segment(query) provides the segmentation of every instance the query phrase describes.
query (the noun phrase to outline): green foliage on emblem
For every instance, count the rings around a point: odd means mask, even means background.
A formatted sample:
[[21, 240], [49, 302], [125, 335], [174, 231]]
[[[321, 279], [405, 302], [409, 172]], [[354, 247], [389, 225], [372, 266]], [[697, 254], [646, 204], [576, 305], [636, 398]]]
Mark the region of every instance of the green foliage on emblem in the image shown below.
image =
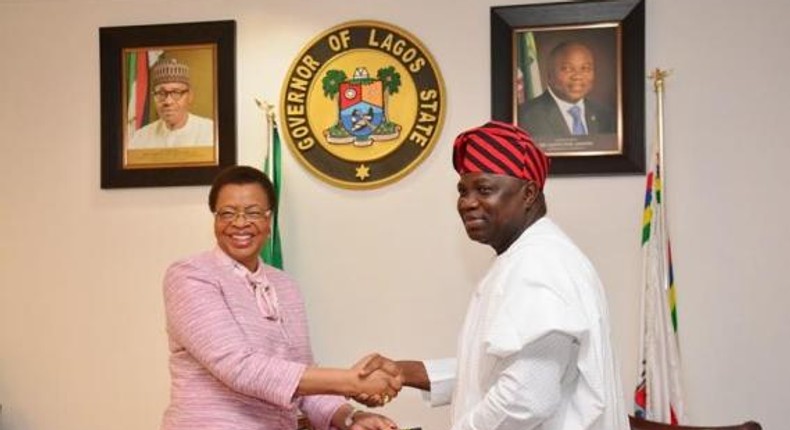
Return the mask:
[[333, 100], [335, 96], [339, 91], [340, 84], [347, 79], [347, 75], [341, 70], [332, 69], [328, 71], [322, 80], [322, 84], [325, 96]]
[[338, 122], [331, 126], [327, 131], [328, 136], [335, 138], [343, 138], [351, 136], [349, 132], [345, 130], [341, 123]]
[[377, 71], [377, 78], [382, 81], [385, 91], [390, 94], [394, 94], [397, 93], [401, 84], [401, 75], [397, 72], [393, 66], [388, 66]]
[[398, 129], [398, 125], [388, 120], [386, 120], [380, 124], [375, 130], [373, 134], [376, 135], [387, 135], [395, 133]]

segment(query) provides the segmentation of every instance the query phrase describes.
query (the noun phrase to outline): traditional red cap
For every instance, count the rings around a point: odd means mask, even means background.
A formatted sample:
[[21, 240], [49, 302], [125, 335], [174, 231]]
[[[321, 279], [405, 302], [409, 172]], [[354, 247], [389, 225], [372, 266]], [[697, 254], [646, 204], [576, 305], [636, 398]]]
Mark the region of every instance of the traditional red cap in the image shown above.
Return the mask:
[[453, 166], [459, 174], [479, 172], [506, 175], [535, 182], [543, 189], [548, 171], [550, 162], [548, 158], [537, 146], [527, 132], [511, 124], [497, 121], [490, 121], [484, 125], [461, 133], [455, 140], [453, 151]]

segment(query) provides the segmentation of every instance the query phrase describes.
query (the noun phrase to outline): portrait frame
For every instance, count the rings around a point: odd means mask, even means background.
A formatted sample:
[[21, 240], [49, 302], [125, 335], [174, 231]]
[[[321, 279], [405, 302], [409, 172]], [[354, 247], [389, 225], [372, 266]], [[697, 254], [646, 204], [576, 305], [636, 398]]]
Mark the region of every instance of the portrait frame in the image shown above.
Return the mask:
[[[524, 75], [517, 62], [525, 57], [524, 50], [519, 44], [528, 37], [542, 37], [546, 48], [541, 52], [542, 45], [537, 47], [535, 59], [543, 58], [542, 66], [549, 63], [552, 46], [557, 47], [563, 41], [579, 42], [590, 47], [590, 51], [610, 53], [609, 57], [602, 55], [605, 61], [595, 61], [595, 86], [601, 78], [608, 79], [608, 87], [612, 92], [607, 99], [610, 106], [612, 128], [596, 133], [586, 130], [587, 136], [570, 136], [554, 134], [537, 135], [533, 137], [551, 159], [550, 175], [565, 175], [644, 174], [645, 168], [645, 91], [646, 80], [644, 55], [645, 37], [645, 8], [643, 0], [595, 0], [589, 1], [491, 7], [491, 114], [494, 119], [528, 128], [526, 118], [537, 120], [536, 108], [525, 112], [530, 100], [519, 91], [525, 91]], [[530, 93], [551, 96], [546, 83], [540, 90]], [[543, 67], [539, 73], [545, 78], [548, 73]], [[602, 73], [600, 63], [604, 63], [606, 72]], [[537, 45], [527, 43], [528, 50]]]
[[[111, 27], [100, 27], [101, 167], [101, 189], [117, 188], [209, 185], [221, 169], [236, 164], [236, 79], [235, 75], [236, 27], [235, 20]], [[156, 143], [142, 147], [132, 136], [148, 124], [156, 122], [159, 111], [154, 95], [173, 103], [175, 99], [171, 92], [153, 93], [154, 74], [152, 65], [160, 59], [187, 65], [187, 74], [190, 80], [188, 93], [190, 121], [195, 125], [191, 115], [200, 116], [202, 136], [210, 136], [209, 142], [178, 141], [172, 146], [161, 146]], [[175, 91], [179, 99], [184, 98], [183, 91]]]

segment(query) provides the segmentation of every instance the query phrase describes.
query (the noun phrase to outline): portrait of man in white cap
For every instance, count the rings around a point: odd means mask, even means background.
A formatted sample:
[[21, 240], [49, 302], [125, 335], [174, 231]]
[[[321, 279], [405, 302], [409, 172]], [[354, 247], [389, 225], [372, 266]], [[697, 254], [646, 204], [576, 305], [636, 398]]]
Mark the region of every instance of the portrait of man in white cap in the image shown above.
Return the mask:
[[190, 109], [195, 98], [195, 92], [190, 79], [190, 67], [174, 58], [161, 58], [150, 69], [150, 79], [152, 91], [151, 97], [154, 102], [158, 118], [133, 133], [129, 146], [130, 149], [172, 148], [187, 147], [213, 146], [215, 141], [214, 136], [214, 120], [191, 113]]

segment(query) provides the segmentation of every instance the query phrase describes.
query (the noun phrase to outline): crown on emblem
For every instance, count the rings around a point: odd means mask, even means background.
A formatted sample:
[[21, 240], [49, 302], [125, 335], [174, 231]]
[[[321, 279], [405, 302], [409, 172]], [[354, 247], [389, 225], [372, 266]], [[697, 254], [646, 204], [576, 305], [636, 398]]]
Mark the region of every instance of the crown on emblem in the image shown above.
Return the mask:
[[356, 80], [357, 79], [367, 79], [369, 78], [369, 74], [366, 68], [364, 67], [357, 67], [354, 72], [353, 75], [352, 79]]

